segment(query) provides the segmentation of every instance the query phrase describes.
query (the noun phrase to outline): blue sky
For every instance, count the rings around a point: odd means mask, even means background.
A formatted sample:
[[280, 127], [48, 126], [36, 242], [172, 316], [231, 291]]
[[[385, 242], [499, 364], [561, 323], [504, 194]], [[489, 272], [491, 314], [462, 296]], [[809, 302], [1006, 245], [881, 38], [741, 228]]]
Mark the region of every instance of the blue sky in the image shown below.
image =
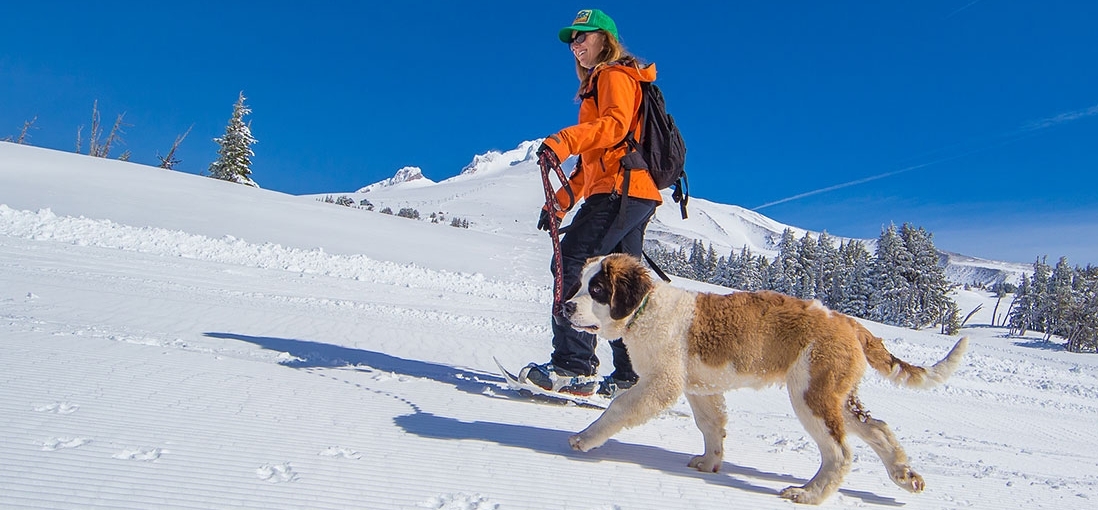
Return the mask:
[[390, 176], [403, 166], [418, 166], [434, 181], [454, 176], [474, 155], [542, 137], [574, 122], [576, 80], [570, 53], [555, 37], [580, 8], [601, 8], [616, 20], [624, 43], [634, 54], [659, 65], [659, 83], [687, 141], [690, 185], [694, 196], [750, 208], [787, 224], [842, 236], [875, 238], [888, 223], [910, 223], [930, 229], [939, 248], [981, 257], [1020, 262], [1067, 256], [1072, 264], [1098, 263], [1098, 1], [932, 0], [918, 2], [708, 1], [501, 2], [404, 1], [396, 2], [58, 2], [47, 0], [7, 4], [0, 22], [0, 138], [16, 136], [25, 121], [37, 116], [29, 144], [74, 151], [77, 127], [89, 126], [92, 102], [97, 100], [105, 124], [125, 112], [127, 145], [133, 161], [155, 165], [178, 135], [195, 126], [178, 153], [178, 170], [201, 174], [216, 156], [212, 138], [223, 132], [239, 90], [248, 97], [256, 153], [252, 175], [262, 187], [295, 194], [348, 192]]

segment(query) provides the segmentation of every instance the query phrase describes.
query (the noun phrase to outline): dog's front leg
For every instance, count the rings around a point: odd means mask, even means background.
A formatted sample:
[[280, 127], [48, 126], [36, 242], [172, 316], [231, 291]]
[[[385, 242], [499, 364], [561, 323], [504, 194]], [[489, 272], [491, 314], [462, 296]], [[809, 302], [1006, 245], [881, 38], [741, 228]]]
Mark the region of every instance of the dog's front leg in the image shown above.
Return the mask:
[[603, 445], [607, 440], [624, 428], [632, 427], [645, 423], [662, 410], [673, 404], [682, 391], [683, 385], [682, 378], [671, 374], [656, 374], [648, 376], [642, 376], [635, 386], [615, 398], [599, 418], [581, 432], [570, 437], [569, 442], [574, 449], [585, 452]]

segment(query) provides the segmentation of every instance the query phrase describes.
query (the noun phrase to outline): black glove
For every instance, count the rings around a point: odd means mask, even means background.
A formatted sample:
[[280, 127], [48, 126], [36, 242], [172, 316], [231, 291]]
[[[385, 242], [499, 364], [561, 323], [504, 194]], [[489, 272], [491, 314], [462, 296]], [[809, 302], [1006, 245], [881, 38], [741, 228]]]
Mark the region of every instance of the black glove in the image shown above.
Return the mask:
[[550, 223], [551, 219], [548, 210], [544, 209], [541, 209], [537, 227], [539, 230], [550, 231], [551, 229], [551, 225]]
[[538, 157], [539, 164], [544, 161], [547, 162], [553, 166], [559, 166], [560, 162], [555, 152], [543, 142], [539, 147], [536, 153]]

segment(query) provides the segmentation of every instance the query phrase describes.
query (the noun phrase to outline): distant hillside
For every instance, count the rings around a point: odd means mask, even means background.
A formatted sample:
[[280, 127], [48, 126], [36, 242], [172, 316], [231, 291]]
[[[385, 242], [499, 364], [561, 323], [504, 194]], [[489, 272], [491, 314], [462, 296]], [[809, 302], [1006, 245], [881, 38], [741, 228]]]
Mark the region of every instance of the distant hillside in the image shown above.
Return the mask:
[[[458, 175], [435, 183], [419, 174], [417, 179], [407, 179], [407, 169], [402, 169], [392, 178], [362, 188], [351, 195], [358, 201], [365, 197], [378, 208], [389, 207], [394, 210], [407, 207], [415, 208], [425, 215], [434, 212], [469, 219], [471, 228], [523, 237], [539, 238], [544, 235], [533, 228], [540, 208], [544, 201], [544, 192], [535, 152], [540, 141], [528, 141], [509, 151], [492, 151], [476, 156]], [[648, 229], [647, 238], [672, 249], [691, 246], [696, 239], [712, 245], [719, 254], [726, 255], [747, 246], [752, 252], [772, 257], [777, 254], [777, 245], [784, 230], [790, 227], [799, 238], [809, 231], [778, 222], [761, 214], [733, 205], [716, 203], [697, 197], [690, 198], [688, 219], [681, 218], [678, 206], [671, 201], [670, 190], [664, 190], [665, 204], [659, 208]], [[1005, 281], [1015, 283], [1029, 268], [1025, 265], [985, 260], [942, 251], [949, 280], [961, 284], [989, 285]], [[877, 239], [862, 239], [870, 249], [874, 248]], [[569, 173], [575, 162], [570, 159], [564, 166]], [[810, 232], [815, 238], [820, 233]]]

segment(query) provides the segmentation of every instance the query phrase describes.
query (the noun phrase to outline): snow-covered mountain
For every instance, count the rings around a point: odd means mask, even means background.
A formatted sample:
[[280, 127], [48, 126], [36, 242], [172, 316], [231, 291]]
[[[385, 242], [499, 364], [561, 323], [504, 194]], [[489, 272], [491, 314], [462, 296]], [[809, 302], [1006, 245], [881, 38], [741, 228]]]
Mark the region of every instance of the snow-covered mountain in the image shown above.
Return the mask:
[[[437, 183], [424, 179], [414, 186], [393, 186], [394, 182], [406, 182], [406, 168], [398, 171], [396, 176], [362, 188], [354, 193], [357, 202], [365, 197], [378, 208], [388, 206], [394, 209], [411, 207], [425, 214], [432, 212], [469, 219], [471, 228], [494, 232], [507, 231], [516, 236], [533, 233], [538, 210], [544, 202], [544, 193], [535, 152], [541, 140], [524, 142], [509, 151], [491, 151], [477, 156], [456, 176]], [[738, 206], [718, 203], [693, 196], [689, 202], [689, 219], [682, 220], [678, 205], [671, 201], [671, 190], [664, 190], [664, 201], [648, 228], [647, 239], [660, 243], [669, 248], [690, 247], [696, 239], [714, 247], [718, 254], [738, 253], [745, 245], [754, 253], [773, 257], [777, 255], [777, 246], [785, 229], [790, 227], [798, 238], [809, 231], [778, 222], [761, 214]], [[985, 285], [1001, 282], [1015, 283], [1030, 268], [1025, 265], [979, 259], [945, 251], [938, 247], [945, 262], [947, 276], [953, 283]], [[877, 239], [861, 239], [872, 252]], [[574, 167], [574, 157], [562, 165], [568, 173]], [[835, 237], [837, 242], [848, 238]], [[820, 232], [811, 232], [817, 238]]]
[[360, 189], [355, 193], [366, 193], [373, 190], [401, 185], [404, 187], [409, 187], [428, 186], [436, 183], [424, 177], [421, 167], [408, 166], [399, 169], [393, 177], [374, 183]]

